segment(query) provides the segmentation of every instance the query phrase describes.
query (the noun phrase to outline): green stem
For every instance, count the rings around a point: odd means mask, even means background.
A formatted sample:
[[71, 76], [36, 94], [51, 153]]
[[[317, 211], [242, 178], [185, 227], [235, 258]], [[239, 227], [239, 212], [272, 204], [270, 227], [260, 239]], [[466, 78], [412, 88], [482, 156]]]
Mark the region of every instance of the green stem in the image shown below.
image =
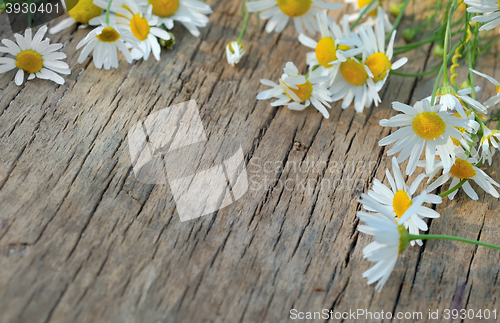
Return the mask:
[[471, 51], [469, 51], [468, 56], [469, 74], [469, 78], [471, 86], [471, 95], [472, 99], [476, 100], [475, 85], [474, 78], [474, 74], [471, 69], [475, 68], [474, 67], [473, 64]]
[[477, 135], [478, 134], [474, 133], [471, 135], [471, 142], [469, 144], [469, 149], [470, 150], [466, 151], [466, 155], [468, 159], [470, 157], [473, 145], [474, 145], [475, 139]]
[[[32, 28], [32, 14], [30, 9], [28, 9], [28, 27]], [[32, 4], [31, 0], [28, 0], [28, 8], [30, 8], [31, 2]]]
[[[398, 55], [399, 54], [405, 53], [416, 48], [420, 47], [420, 46], [437, 40], [440, 39], [440, 36], [434, 36], [418, 42], [407, 44], [408, 45], [398, 46], [394, 47], [394, 56]], [[453, 36], [457, 34], [462, 31], [456, 31], [452, 33], [452, 37]]]
[[464, 179], [459, 182], [459, 183], [449, 190], [443, 193], [439, 194], [439, 196], [443, 198], [454, 192], [460, 188], [460, 187], [464, 185], [467, 180], [468, 179]]
[[110, 21], [110, 17], [109, 17], [111, 5], [112, 4], [112, 0], [109, 0], [109, 1], [106, 13], [106, 23], [109, 27]]
[[443, 86], [445, 85], [449, 85], [449, 81], [447, 68], [447, 64], [448, 58], [447, 60], [448, 54], [448, 50], [450, 34], [450, 20], [451, 14], [450, 12], [446, 27], [444, 44], [443, 65]]
[[438, 89], [439, 81], [441, 79], [443, 72], [443, 67], [442, 65], [439, 71], [438, 75], [435, 81], [432, 92], [431, 100], [430, 105], [433, 106], [435, 101], [437, 89]]
[[[237, 40], [238, 44], [239, 42], [240, 44], [242, 39], [248, 24], [249, 20], [249, 12], [246, 8], [245, 10], [245, 16], [242, 28], [240, 32], [239, 36]], [[245, 0], [244, 2], [246, 2]]]
[[453, 236], [443, 235], [431, 235], [427, 234], [423, 235], [411, 235], [410, 233], [409, 238], [411, 240], [427, 240], [431, 239], [450, 240], [468, 243], [472, 244], [491, 248], [495, 249], [500, 250], [500, 246], [483, 242], [480, 241], [463, 238]]
[[390, 74], [392, 74], [405, 77], [418, 77], [423, 76], [437, 72], [441, 68], [441, 64], [437, 65], [439, 66], [436, 66], [430, 70], [420, 73], [413, 73], [415, 74], [409, 73], [403, 73], [392, 70], [391, 69]]
[[391, 30], [387, 35], [385, 39], [386, 43], [389, 40], [393, 32], [398, 26], [404, 14], [406, 8], [410, 0], [405, 0], [405, 2], [398, 15], [395, 21]]
[[[431, 106], [435, 105], [434, 104], [437, 90], [439, 83], [439, 79], [440, 81], [443, 71], [443, 66], [446, 64], [443, 64], [439, 72], [434, 85], [431, 98]], [[455, 46], [450, 52], [448, 56], [447, 61], [450, 60], [450, 59], [452, 55], [455, 50], [460, 44], [456, 44]]]
[[359, 16], [353, 24], [351, 25], [350, 30], [352, 30], [356, 27], [359, 22], [364, 16], [367, 12], [368, 10], [375, 1], [378, 1], [376, 0], [371, 0], [371, 1], [360, 14]]
[[486, 128], [487, 130], [487, 127], [477, 115], [475, 117], [475, 121], [478, 122], [481, 127], [481, 128], [483, 131], [483, 133]]

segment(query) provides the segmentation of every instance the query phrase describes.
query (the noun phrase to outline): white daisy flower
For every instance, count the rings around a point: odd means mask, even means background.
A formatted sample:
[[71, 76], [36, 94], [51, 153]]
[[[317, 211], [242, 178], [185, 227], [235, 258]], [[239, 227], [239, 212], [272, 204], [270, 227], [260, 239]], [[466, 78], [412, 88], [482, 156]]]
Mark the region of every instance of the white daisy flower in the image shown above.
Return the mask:
[[[449, 172], [442, 174], [436, 181], [429, 185], [428, 190], [432, 191], [446, 183], [451, 178], [452, 180], [448, 190], [454, 187], [463, 180], [467, 180], [461, 187], [471, 199], [478, 200], [478, 196], [468, 181], [472, 180], [486, 192], [496, 198], [500, 196], [494, 186], [500, 187], [500, 185], [489, 176], [482, 170], [475, 166], [479, 161], [475, 158], [467, 158], [467, 156], [461, 152], [457, 152], [457, 157]], [[436, 161], [433, 172], [429, 174], [429, 183], [439, 170], [444, 168], [443, 161]], [[457, 190], [448, 195], [449, 199], [452, 200], [458, 191]]]
[[[363, 23], [358, 24], [358, 27], [367, 26], [375, 26], [378, 22], [380, 18], [383, 23], [385, 32], [388, 33], [392, 30], [393, 26], [391, 23], [387, 14], [383, 9], [381, 5], [383, 1], [375, 1], [368, 9], [365, 15], [366, 19]], [[351, 4], [353, 5], [353, 9], [357, 11], [356, 13], [349, 15], [349, 21], [352, 22], [356, 21], [364, 10], [371, 4], [371, 0], [345, 0], [345, 3]]]
[[126, 42], [133, 47], [140, 50], [140, 43], [138, 39], [134, 37], [132, 32], [123, 28], [119, 28], [114, 20], [108, 25], [104, 22], [102, 22], [101, 26], [94, 29], [77, 45], [77, 50], [84, 46], [78, 59], [78, 63], [83, 63], [90, 53], [94, 50], [93, 57], [95, 68], [101, 69], [104, 65], [104, 69], [108, 70], [111, 68], [118, 68], [118, 60], [117, 49], [121, 51], [128, 63], [132, 63], [132, 57], [125, 43]]
[[[132, 47], [131, 55], [133, 59], [137, 60], [142, 58], [147, 61], [152, 52], [156, 60], [160, 60], [161, 47], [158, 41], [158, 38], [168, 40], [171, 38], [168, 32], [161, 28], [155, 27], [158, 23], [158, 18], [152, 15], [152, 5], [149, 5], [146, 9], [146, 13], [144, 16], [141, 10], [134, 0], [123, 0], [121, 6], [111, 8], [117, 14], [114, 18], [118, 27], [121, 27], [130, 30], [135, 38], [137, 38], [140, 42], [139, 48]], [[100, 0], [95, 0], [95, 4], [101, 7], [107, 6], [107, 2]], [[92, 23], [98, 19], [93, 19]]]
[[31, 80], [35, 78], [51, 80], [58, 84], [62, 85], [65, 81], [59, 74], [69, 75], [71, 72], [67, 63], [59, 61], [67, 57], [65, 53], [59, 51], [64, 45], [59, 43], [51, 44], [49, 39], [42, 40], [47, 31], [47, 26], [42, 26], [32, 38], [32, 32], [31, 28], [26, 28], [24, 37], [19, 34], [14, 34], [16, 42], [4, 38], [2, 42], [6, 47], [0, 46], [0, 53], [6, 53], [14, 56], [16, 58], [4, 57], [0, 57], [0, 74], [17, 68], [18, 70], [15, 76], [15, 84], [19, 86], [24, 83], [24, 79], [25, 73], [29, 74], [27, 80]]
[[138, 4], [144, 6], [153, 5], [152, 14], [158, 17], [158, 26], [163, 24], [169, 30], [173, 28], [175, 21], [179, 22], [185, 26], [193, 36], [197, 37], [201, 34], [198, 28], [206, 27], [209, 21], [207, 15], [212, 13], [212, 10], [209, 5], [201, 1], [195, 0], [148, 0], [150, 1], [140, 0]]
[[325, 118], [329, 118], [329, 113], [326, 107], [331, 108], [328, 102], [332, 102], [329, 91], [321, 84], [329, 78], [326, 76], [322, 76], [311, 73], [307, 80], [304, 76], [299, 74], [298, 70], [292, 62], [288, 62], [285, 67], [279, 85], [269, 80], [262, 79], [261, 83], [272, 88], [259, 93], [256, 98], [259, 100], [265, 100], [273, 98], [279, 99], [271, 103], [271, 106], [278, 106], [285, 105], [291, 110], [302, 111], [311, 104], [320, 112], [322, 113]]
[[496, 95], [490, 98], [486, 101], [484, 102], [484, 106], [487, 108], [491, 107], [499, 103], [500, 103], [500, 84], [497, 80], [490, 76], [472, 69], [469, 69], [476, 74], [485, 78], [494, 85], [495, 85], [496, 89]]
[[226, 46], [226, 55], [228, 63], [229, 64], [233, 66], [233, 67], [240, 62], [241, 58], [245, 55], [246, 51], [245, 47], [239, 42], [237, 41], [231, 41], [233, 42], [229, 42]]
[[399, 255], [406, 250], [410, 241], [408, 232], [402, 224], [408, 220], [420, 207], [423, 203], [427, 194], [424, 192], [414, 200], [414, 204], [407, 209], [398, 221], [395, 221], [393, 215], [388, 208], [382, 205], [366, 194], [362, 194], [359, 202], [366, 207], [376, 210], [377, 213], [370, 213], [363, 211], [358, 211], [357, 216], [368, 225], [359, 225], [358, 230], [366, 234], [373, 235], [375, 240], [363, 249], [364, 258], [372, 262], [377, 262], [372, 268], [363, 273], [363, 277], [368, 278], [368, 285], [378, 281], [375, 289], [379, 292], [385, 284], [393, 270]]
[[373, 101], [377, 107], [381, 100], [375, 88], [375, 85], [373, 80], [374, 76], [368, 67], [368, 66], [354, 57], [351, 57], [340, 63], [339, 68], [340, 73], [337, 73], [329, 89], [332, 95], [333, 102], [343, 99], [342, 108], [345, 109], [350, 106], [353, 100], [355, 109], [357, 112], [362, 113], [365, 107], [369, 108]]
[[259, 0], [257, 1], [251, 1], [246, 3], [248, 12], [260, 12], [260, 17], [263, 19], [269, 19], [265, 28], [268, 33], [275, 32], [282, 32], [288, 24], [290, 18], [292, 18], [296, 30], [299, 34], [304, 32], [303, 25], [308, 32], [314, 35], [318, 29], [314, 18], [320, 10], [317, 8], [336, 10], [342, 8], [342, 5], [337, 3], [332, 3], [314, 0]]
[[464, 3], [468, 6], [467, 11], [470, 13], [483, 14], [472, 17], [472, 22], [486, 23], [480, 27], [479, 31], [485, 30], [489, 30], [493, 29], [500, 24], [500, 11], [498, 1], [494, 0], [465, 0]]
[[[315, 50], [312, 52], [307, 52], [306, 61], [309, 66], [310, 71], [316, 67], [322, 75], [328, 75], [331, 79], [325, 86], [330, 87], [338, 71], [340, 63], [346, 60], [346, 56], [351, 57], [355, 55], [361, 54], [363, 44], [361, 40], [355, 33], [350, 31], [347, 15], [344, 15], [341, 28], [334, 22], [330, 22], [327, 16], [327, 11], [324, 10], [317, 14], [317, 19], [321, 36], [321, 38], [318, 42], [314, 40], [302, 33], [299, 35], [298, 39], [303, 45]], [[344, 55], [343, 51], [347, 52]]]
[[[405, 56], [392, 64], [394, 40], [396, 35], [396, 31], [393, 31], [386, 50], [385, 45], [385, 34], [384, 29], [380, 26], [383, 26], [382, 16], [379, 12], [379, 22], [375, 27], [375, 33], [370, 26], [363, 28], [359, 28], [359, 34], [364, 46], [364, 50], [363, 55], [367, 58], [364, 59], [365, 65], [369, 68], [373, 75], [373, 80], [375, 84], [375, 90], [378, 92], [382, 88], [386, 81], [390, 70], [396, 70], [405, 64], [408, 60]], [[381, 12], [382, 8], [378, 7], [377, 11]]]
[[[384, 119], [380, 121], [380, 125], [384, 127], [403, 127], [379, 141], [379, 146], [386, 146], [395, 143], [391, 149], [387, 152], [389, 156], [393, 155], [399, 152], [398, 160], [399, 164], [409, 158], [409, 160], [406, 170], [406, 174], [410, 176], [414, 172], [420, 157], [425, 149], [426, 167], [426, 172], [429, 173], [433, 170], [433, 165], [436, 154], [442, 159], [445, 173], [449, 172], [455, 159], [455, 147], [452, 138], [454, 138], [465, 146], [471, 140], [467, 132], [473, 132], [473, 128], [478, 127], [477, 122], [471, 120], [458, 118], [445, 111], [442, 111], [440, 105], [436, 105], [431, 107], [429, 101], [423, 100], [416, 103], [414, 107], [398, 102], [393, 102], [393, 109], [404, 113], [395, 116], [388, 120]], [[466, 132], [461, 132], [456, 128], [464, 128]]]
[[[477, 111], [483, 114], [488, 113], [487, 109], [484, 105], [468, 96], [472, 92], [471, 88], [462, 89], [457, 92], [451, 87], [443, 87], [439, 90], [440, 94], [436, 96], [435, 100], [435, 104], [440, 104], [443, 111], [449, 110], [452, 111], [457, 111], [459, 115], [463, 118], [467, 118], [467, 115], [471, 112]], [[481, 87], [475, 86], [475, 92], [480, 91]], [[431, 97], [427, 97], [426, 101], [427, 99], [430, 103]], [[465, 103], [474, 109], [471, 109], [463, 103]]]
[[[58, 24], [50, 29], [49, 32], [51, 34], [55, 34], [72, 26], [78, 23], [83, 25], [87, 25], [91, 19], [99, 16], [102, 12], [102, 8], [94, 5], [93, 0], [78, 0], [73, 8], [71, 8], [68, 12], [69, 17], [63, 20]], [[64, 0], [61, 0], [64, 7], [66, 10], [66, 4]]]
[[483, 136], [480, 142], [481, 157], [485, 163], [487, 161], [490, 166], [492, 163], [492, 158], [499, 147], [500, 139], [500, 130], [485, 128], [483, 131]]
[[[421, 174], [414, 180], [410, 186], [407, 185], [402, 175], [397, 159], [393, 156], [392, 163], [394, 178], [391, 176], [390, 171], [386, 168], [386, 176], [390, 184], [390, 188], [383, 184], [377, 179], [374, 180], [373, 190], [368, 191], [368, 195], [376, 201], [389, 209], [395, 219], [399, 219], [413, 203], [413, 195], [424, 178], [426, 174]], [[408, 229], [409, 233], [415, 235], [419, 235], [419, 230], [428, 231], [428, 225], [422, 220], [425, 218], [437, 218], [440, 216], [438, 212], [424, 206], [420, 206], [415, 213], [408, 218], [404, 223], [405, 228]], [[439, 204], [442, 202], [442, 198], [436, 195], [427, 194], [424, 202], [428, 203]], [[372, 211], [377, 211], [365, 205], [365, 209]], [[418, 245], [422, 245], [422, 240], [417, 240]], [[415, 245], [415, 241], [411, 241], [411, 245]]]

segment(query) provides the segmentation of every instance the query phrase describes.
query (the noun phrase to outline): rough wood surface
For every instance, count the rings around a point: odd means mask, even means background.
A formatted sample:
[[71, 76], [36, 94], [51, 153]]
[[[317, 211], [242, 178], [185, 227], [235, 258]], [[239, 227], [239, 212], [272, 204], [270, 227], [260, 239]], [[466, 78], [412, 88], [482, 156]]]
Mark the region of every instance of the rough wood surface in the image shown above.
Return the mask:
[[[252, 36], [245, 38], [249, 54], [237, 69], [225, 63], [224, 46], [238, 35], [239, 1], [209, 0], [214, 12], [200, 38], [195, 38], [181, 27], [176, 28], [177, 44], [173, 51], [163, 51], [160, 64], [151, 59], [128, 65], [122, 59], [119, 70], [97, 71], [90, 60], [79, 66], [75, 46], [88, 32], [75, 27], [50, 39], [64, 43], [72, 73], [63, 86], [37, 79], [17, 88], [11, 72], [0, 76], [0, 322], [289, 322], [289, 310], [318, 311], [329, 309], [340, 312], [359, 309], [389, 312], [422, 311], [426, 317], [428, 309], [500, 309], [498, 297], [500, 290], [500, 252], [462, 244], [432, 241], [403, 254], [382, 293], [376, 293], [360, 275], [372, 265], [362, 259], [362, 250], [371, 239], [357, 233], [357, 198], [376, 178], [385, 181], [384, 171], [391, 161], [376, 142], [391, 131], [378, 125], [379, 120], [394, 115], [390, 103], [395, 100], [411, 104], [430, 94], [433, 77], [415, 79], [391, 76], [381, 94], [383, 104], [357, 115], [352, 107], [343, 111], [338, 103], [332, 107], [329, 121], [312, 108], [296, 113], [255, 99], [262, 88], [259, 78], [278, 80], [286, 61], [294, 61], [304, 72], [306, 48], [298, 43], [293, 26], [280, 35], [268, 34], [251, 26]], [[239, 201], [211, 215], [180, 223], [169, 185], [140, 184], [134, 175], [128, 150], [127, 133], [131, 126], [157, 110], [195, 98], [208, 136], [231, 136], [242, 142], [251, 188]], [[498, 200], [479, 192], [480, 202], [472, 202], [461, 192], [453, 202], [447, 201], [437, 209], [443, 216], [429, 222], [430, 233], [450, 234], [500, 244]], [[417, 72], [436, 64], [431, 44], [411, 53], [405, 71]], [[500, 78], [495, 57], [484, 57], [479, 69]], [[487, 169], [494, 179], [500, 180], [500, 162]], [[3, 14], [0, 27], [3, 36], [10, 34]], [[488, 86], [484, 90], [489, 96], [495, 90]], [[408, 12], [418, 14], [418, 6]]]

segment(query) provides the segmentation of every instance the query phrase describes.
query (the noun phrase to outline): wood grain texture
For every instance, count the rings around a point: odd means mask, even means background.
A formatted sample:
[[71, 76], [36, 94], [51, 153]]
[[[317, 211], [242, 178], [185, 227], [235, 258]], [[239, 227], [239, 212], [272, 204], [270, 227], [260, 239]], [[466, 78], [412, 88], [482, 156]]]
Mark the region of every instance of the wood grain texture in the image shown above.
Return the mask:
[[[392, 116], [391, 102], [396, 100], [411, 104], [429, 95], [434, 81], [432, 76], [417, 79], [391, 76], [381, 94], [383, 103], [358, 115], [352, 107], [343, 111], [338, 103], [333, 104], [329, 121], [311, 107], [300, 113], [254, 99], [263, 88], [258, 79], [279, 79], [285, 62], [293, 61], [305, 72], [305, 55], [308, 49], [298, 43], [293, 26], [280, 35], [259, 31], [251, 21], [251, 36], [244, 36], [249, 53], [237, 69], [226, 64], [224, 46], [238, 36], [239, 2], [226, 0], [209, 0], [214, 12], [200, 38], [195, 38], [181, 27], [175, 29], [177, 44], [172, 51], [163, 51], [160, 64], [152, 59], [128, 65], [122, 58], [119, 69], [110, 71], [96, 70], [90, 59], [78, 65], [75, 46], [88, 32], [74, 27], [50, 39], [64, 44], [72, 72], [63, 86], [37, 79], [17, 88], [13, 73], [0, 74], [0, 322], [288, 322], [291, 308], [303, 311], [366, 309], [370, 311], [409, 312], [451, 308], [499, 308], [500, 252], [449, 242], [429, 241], [421, 248], [410, 248], [401, 258], [382, 292], [377, 294], [360, 275], [372, 265], [362, 259], [362, 250], [370, 241], [370, 237], [358, 234], [356, 212], [360, 193], [367, 190], [375, 177], [385, 182], [385, 170], [391, 162], [377, 141], [394, 130], [378, 126], [378, 120]], [[127, 132], [136, 122], [163, 108], [195, 98], [208, 136], [230, 136], [240, 141], [245, 153], [250, 189], [241, 200], [211, 215], [180, 223], [169, 185], [142, 184], [135, 179], [128, 150]], [[442, 217], [429, 222], [430, 233], [450, 234], [500, 244], [498, 200], [479, 191], [480, 202], [470, 201], [463, 193], [437, 207]], [[437, 63], [430, 44], [410, 53], [404, 71], [419, 72]], [[478, 69], [500, 78], [494, 57], [484, 57]], [[408, 13], [417, 17], [425, 15], [423, 4], [415, 4]], [[500, 181], [499, 160], [487, 172]], [[3, 14], [0, 29], [4, 36], [10, 34]], [[495, 91], [480, 79], [486, 97]]]

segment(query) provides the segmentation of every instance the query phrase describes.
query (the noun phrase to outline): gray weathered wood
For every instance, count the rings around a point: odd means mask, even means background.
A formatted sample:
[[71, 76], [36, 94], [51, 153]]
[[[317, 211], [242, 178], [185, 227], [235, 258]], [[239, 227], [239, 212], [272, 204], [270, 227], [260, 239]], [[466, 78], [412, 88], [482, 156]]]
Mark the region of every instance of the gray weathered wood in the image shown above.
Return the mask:
[[[352, 107], [342, 111], [339, 103], [333, 104], [329, 121], [311, 107], [300, 113], [254, 99], [257, 93], [265, 88], [258, 83], [261, 78], [278, 80], [287, 61], [293, 61], [305, 72], [305, 55], [308, 49], [298, 43], [293, 26], [280, 35], [259, 31], [251, 21], [251, 37], [244, 40], [249, 52], [237, 69], [226, 64], [224, 46], [237, 37], [240, 5], [235, 1], [208, 1], [215, 11], [199, 39], [194, 37], [181, 27], [175, 29], [177, 44], [172, 51], [163, 51], [160, 64], [152, 59], [128, 65], [122, 58], [119, 70], [97, 70], [89, 59], [79, 66], [75, 47], [88, 31], [75, 28], [51, 37], [51, 41], [64, 43], [72, 73], [62, 86], [37, 79], [17, 88], [12, 72], [0, 76], [0, 322], [288, 322], [291, 308], [303, 311], [366, 309], [372, 311], [422, 311], [426, 316], [428, 309], [498, 308], [500, 252], [449, 242], [430, 241], [421, 248], [410, 248], [402, 257], [380, 295], [360, 275], [372, 265], [362, 258], [362, 250], [371, 240], [357, 232], [358, 197], [376, 178], [385, 181], [385, 169], [391, 162], [377, 142], [392, 130], [378, 125], [380, 119], [392, 116], [391, 102], [396, 100], [411, 104], [430, 94], [434, 76], [416, 79], [391, 76], [381, 94], [384, 103], [357, 115]], [[195, 98], [208, 136], [232, 136], [243, 144], [251, 188], [240, 201], [213, 214], [181, 224], [169, 186], [140, 184], [134, 176], [128, 151], [127, 133], [131, 126], [152, 112]], [[461, 192], [453, 202], [447, 201], [437, 209], [443, 216], [430, 222], [430, 233], [450, 234], [499, 244], [498, 200], [479, 192], [480, 202], [472, 202]], [[402, 70], [416, 73], [436, 64], [431, 44], [408, 54], [410, 61]], [[494, 56], [483, 57], [478, 68], [500, 78]], [[495, 165], [487, 169], [493, 178], [500, 180], [498, 157]], [[479, 80], [488, 95], [495, 93], [491, 86]], [[3, 14], [0, 31], [9, 33]], [[416, 14], [421, 15], [423, 7], [412, 7]], [[266, 161], [277, 167], [264, 169]]]

